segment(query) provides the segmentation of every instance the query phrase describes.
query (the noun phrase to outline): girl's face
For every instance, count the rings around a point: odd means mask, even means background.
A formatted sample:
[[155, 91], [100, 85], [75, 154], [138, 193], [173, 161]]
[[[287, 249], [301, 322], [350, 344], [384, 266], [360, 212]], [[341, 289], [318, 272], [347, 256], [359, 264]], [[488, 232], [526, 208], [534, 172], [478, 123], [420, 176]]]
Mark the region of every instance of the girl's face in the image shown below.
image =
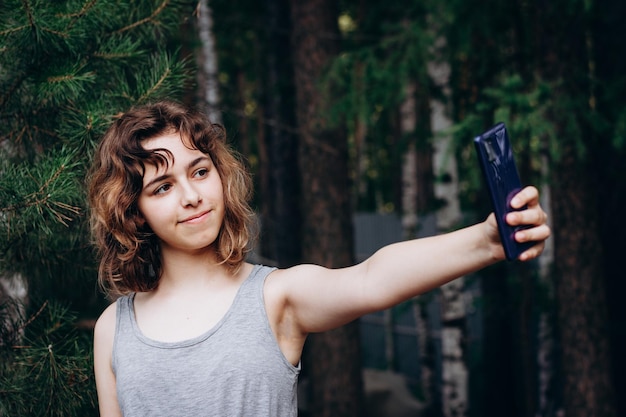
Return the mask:
[[146, 140], [142, 145], [146, 150], [167, 149], [172, 155], [163, 154], [168, 160], [168, 165], [158, 166], [146, 164], [143, 179], [143, 188], [138, 200], [139, 211], [154, 233], [160, 238], [162, 250], [181, 250], [187, 252], [201, 251], [214, 243], [221, 228], [224, 216], [224, 202], [222, 182], [219, 174], [210, 157], [198, 150], [187, 147], [179, 133], [170, 133]]

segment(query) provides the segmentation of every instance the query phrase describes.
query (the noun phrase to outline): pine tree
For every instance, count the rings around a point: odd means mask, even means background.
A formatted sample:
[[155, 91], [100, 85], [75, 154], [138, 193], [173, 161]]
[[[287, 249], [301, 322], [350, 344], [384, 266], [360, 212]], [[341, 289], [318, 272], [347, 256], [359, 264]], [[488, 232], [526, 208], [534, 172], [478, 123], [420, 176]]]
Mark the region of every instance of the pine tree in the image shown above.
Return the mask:
[[195, 3], [188, 1], [161, 0], [121, 1], [72, 0], [51, 2], [42, 0], [4, 0], [0, 5], [0, 282], [11, 277], [20, 277], [27, 291], [25, 309], [9, 309], [11, 302], [0, 304], [0, 415], [89, 415], [96, 401], [90, 362], [91, 338], [75, 329], [78, 318], [92, 316], [98, 307], [93, 252], [90, 247], [84, 181], [91, 153], [99, 137], [118, 113], [134, 105], [164, 97], [181, 98], [189, 73], [186, 60], [178, 57], [177, 38], [183, 20], [192, 16]]

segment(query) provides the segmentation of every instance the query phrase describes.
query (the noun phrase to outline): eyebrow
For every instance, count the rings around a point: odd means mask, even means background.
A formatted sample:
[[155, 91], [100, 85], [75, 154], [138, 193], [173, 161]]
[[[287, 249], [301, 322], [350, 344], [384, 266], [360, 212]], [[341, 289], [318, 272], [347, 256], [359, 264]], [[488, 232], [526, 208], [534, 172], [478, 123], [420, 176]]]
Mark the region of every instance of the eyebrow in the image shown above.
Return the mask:
[[[171, 174], [165, 174], [154, 178], [145, 185], [142, 189], [144, 190], [150, 187], [154, 184], [162, 181], [167, 179], [171, 177]], [[188, 170], [207, 160], [212, 162], [211, 158], [207, 156], [203, 156], [195, 159], [190, 162], [187, 166]]]

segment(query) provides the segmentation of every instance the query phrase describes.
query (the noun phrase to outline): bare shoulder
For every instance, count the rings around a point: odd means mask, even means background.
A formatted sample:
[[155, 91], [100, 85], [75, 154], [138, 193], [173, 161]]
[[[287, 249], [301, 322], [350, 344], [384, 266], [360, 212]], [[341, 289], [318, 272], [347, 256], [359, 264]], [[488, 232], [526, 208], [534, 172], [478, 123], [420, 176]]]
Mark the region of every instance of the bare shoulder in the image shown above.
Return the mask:
[[117, 301], [106, 308], [97, 320], [94, 331], [94, 368], [100, 415], [104, 417], [121, 417], [121, 412], [118, 405], [116, 390], [116, 381], [112, 366], [112, 353], [116, 322]]
[[317, 294], [327, 294], [328, 291], [334, 291], [347, 284], [347, 278], [355, 276], [356, 271], [355, 267], [341, 268], [334, 269], [312, 264], [304, 264], [284, 269], [279, 269], [271, 273], [268, 277], [265, 292], [274, 294], [275, 299], [300, 303], [304, 299], [315, 300]]
[[101, 385], [109, 385], [110, 381], [114, 381], [112, 370], [112, 355], [116, 323], [116, 312], [117, 302], [114, 302], [105, 309], [96, 322], [94, 330], [94, 344], [93, 348], [94, 354], [94, 367], [96, 375], [96, 382], [99, 390]]
[[271, 297], [276, 301], [284, 298], [288, 296], [289, 292], [300, 283], [305, 276], [313, 274], [315, 269], [320, 268], [313, 265], [299, 265], [288, 268], [279, 268], [271, 272], [266, 279], [264, 287], [264, 291], [266, 298]]
[[94, 330], [94, 342], [95, 344], [111, 342], [112, 343], [115, 330], [116, 322], [116, 318], [117, 302], [113, 302], [103, 311], [98, 319], [97, 319]]
[[277, 269], [268, 276], [266, 284], [266, 290], [275, 291], [285, 294], [290, 292], [290, 289], [300, 286], [304, 282], [312, 278], [323, 275], [328, 269], [320, 266], [309, 264], [304, 264], [282, 269]]

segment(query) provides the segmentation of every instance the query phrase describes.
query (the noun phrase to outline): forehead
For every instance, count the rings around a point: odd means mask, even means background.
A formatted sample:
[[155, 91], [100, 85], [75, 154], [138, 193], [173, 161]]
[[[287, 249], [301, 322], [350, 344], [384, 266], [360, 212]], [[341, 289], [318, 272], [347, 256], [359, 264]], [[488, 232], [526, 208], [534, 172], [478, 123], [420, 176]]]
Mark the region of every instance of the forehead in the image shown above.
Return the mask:
[[141, 145], [144, 149], [149, 151], [159, 149], [166, 149], [173, 153], [176, 150], [182, 150], [179, 148], [185, 148], [192, 151], [193, 147], [190, 141], [182, 138], [179, 132], [169, 132], [142, 141]]

